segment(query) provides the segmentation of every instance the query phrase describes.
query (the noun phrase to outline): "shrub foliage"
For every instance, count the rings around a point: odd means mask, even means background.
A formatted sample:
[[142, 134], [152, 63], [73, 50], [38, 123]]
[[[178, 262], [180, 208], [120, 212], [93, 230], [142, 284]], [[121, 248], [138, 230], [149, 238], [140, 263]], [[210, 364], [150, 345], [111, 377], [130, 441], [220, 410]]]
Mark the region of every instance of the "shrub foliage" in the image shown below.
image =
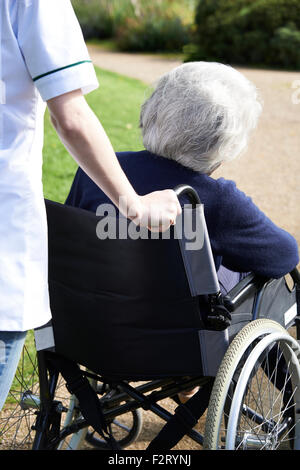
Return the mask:
[[95, 38], [101, 39], [115, 37], [118, 49], [132, 51], [181, 51], [183, 46], [190, 40], [189, 32], [194, 16], [195, 0], [80, 0], [71, 0], [86, 39]]
[[184, 24], [181, 18], [175, 14], [158, 7], [154, 4], [149, 4], [147, 8], [138, 15], [126, 18], [117, 29], [116, 34], [116, 41], [120, 50], [133, 51], [180, 51], [184, 45], [189, 42], [189, 26]]
[[114, 24], [110, 9], [105, 1], [93, 0], [72, 0], [73, 7], [80, 24], [85, 39], [98, 38], [104, 39], [109, 38], [113, 35]]
[[196, 10], [196, 28], [194, 36], [195, 47], [191, 48], [190, 59], [205, 60], [214, 60], [228, 63], [260, 65], [300, 69], [300, 0], [199, 0]]

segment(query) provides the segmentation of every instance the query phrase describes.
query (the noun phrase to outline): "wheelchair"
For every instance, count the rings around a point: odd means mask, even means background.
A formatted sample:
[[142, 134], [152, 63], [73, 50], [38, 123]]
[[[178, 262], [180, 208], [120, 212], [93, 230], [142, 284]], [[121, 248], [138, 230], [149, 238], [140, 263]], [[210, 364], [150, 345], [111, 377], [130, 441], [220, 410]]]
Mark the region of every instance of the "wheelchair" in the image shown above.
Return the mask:
[[[203, 449], [218, 450], [300, 450], [300, 384], [299, 307], [300, 275], [296, 268], [286, 277], [279, 279], [263, 279], [250, 273], [226, 295], [221, 294], [205, 220], [203, 207], [197, 193], [190, 186], [182, 185], [174, 189], [179, 197], [186, 202], [180, 221], [166, 233], [126, 237], [119, 226], [113, 239], [103, 236], [99, 239], [99, 224], [108, 225], [116, 220], [46, 200], [49, 241], [49, 287], [52, 322], [34, 331], [36, 352], [19, 363], [19, 374], [31, 365], [31, 371], [24, 381], [18, 379], [0, 416], [0, 449], [78, 450], [87, 443], [97, 449], [123, 449], [137, 440], [142, 428], [141, 409], [154, 413], [167, 423], [148, 446], [148, 451], [172, 449], [186, 434]], [[199, 386], [199, 391], [183, 405], [178, 399], [178, 393]], [[172, 414], [158, 402], [170, 397], [178, 407]], [[205, 433], [197, 432], [195, 425], [206, 409]], [[129, 230], [130, 222], [124, 218], [120, 223]], [[29, 355], [31, 346], [24, 348]], [[26, 423], [22, 432], [20, 422]]]

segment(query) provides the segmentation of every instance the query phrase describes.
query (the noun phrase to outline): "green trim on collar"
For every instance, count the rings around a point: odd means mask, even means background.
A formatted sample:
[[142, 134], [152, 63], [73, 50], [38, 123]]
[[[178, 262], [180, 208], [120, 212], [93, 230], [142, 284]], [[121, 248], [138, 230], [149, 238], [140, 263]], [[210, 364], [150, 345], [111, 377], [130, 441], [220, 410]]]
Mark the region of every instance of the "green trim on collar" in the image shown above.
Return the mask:
[[49, 75], [60, 71], [65, 69], [79, 65], [85, 63], [92, 63], [92, 61], [90, 60], [82, 60], [84, 61], [77, 62], [73, 64], [68, 65], [45, 73], [35, 77], [34, 79], [33, 77], [33, 81], [36, 81], [44, 77]]

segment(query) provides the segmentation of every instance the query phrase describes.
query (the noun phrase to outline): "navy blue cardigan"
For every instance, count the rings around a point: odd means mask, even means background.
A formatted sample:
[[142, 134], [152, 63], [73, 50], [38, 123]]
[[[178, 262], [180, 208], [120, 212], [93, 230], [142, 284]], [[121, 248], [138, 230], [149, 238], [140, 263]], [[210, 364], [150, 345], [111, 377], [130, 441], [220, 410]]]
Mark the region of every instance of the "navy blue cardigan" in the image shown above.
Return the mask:
[[[251, 199], [238, 189], [233, 181], [222, 178], [216, 180], [206, 175], [190, 170], [175, 162], [152, 154], [145, 150], [138, 152], [121, 152], [117, 154], [120, 164], [132, 185], [138, 194], [143, 195], [156, 190], [171, 189], [180, 184], [189, 184], [196, 189], [204, 206], [205, 216], [217, 270], [221, 263], [229, 269], [239, 272], [247, 272], [251, 271], [259, 275], [274, 278], [279, 278], [292, 270], [299, 262], [298, 248], [296, 241], [289, 233], [278, 227], [258, 209]], [[110, 202], [108, 198], [82, 170], [78, 169], [69, 194], [66, 204], [95, 212], [99, 204]]]

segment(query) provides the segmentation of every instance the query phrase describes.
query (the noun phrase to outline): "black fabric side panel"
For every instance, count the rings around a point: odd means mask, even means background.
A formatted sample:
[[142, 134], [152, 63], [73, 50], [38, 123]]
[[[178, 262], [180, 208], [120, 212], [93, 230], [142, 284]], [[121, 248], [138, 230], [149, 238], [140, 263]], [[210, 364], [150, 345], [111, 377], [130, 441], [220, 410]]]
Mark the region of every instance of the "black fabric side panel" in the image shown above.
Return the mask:
[[198, 331], [193, 325], [198, 324], [198, 313], [192, 299], [174, 302], [163, 303], [155, 301], [133, 305], [124, 299], [108, 298], [104, 296], [79, 292], [57, 283], [50, 281], [49, 285], [56, 352], [73, 360], [97, 373], [107, 376], [139, 380], [145, 380], [163, 376], [202, 375], [202, 371]]
[[288, 321], [291, 314], [287, 315], [287, 313], [294, 305], [295, 314], [296, 316], [296, 288], [291, 293], [287, 286], [284, 278], [280, 279], [276, 279], [269, 282], [265, 285], [258, 310], [257, 318], [269, 318], [275, 320], [285, 327], [287, 327], [290, 322]]

